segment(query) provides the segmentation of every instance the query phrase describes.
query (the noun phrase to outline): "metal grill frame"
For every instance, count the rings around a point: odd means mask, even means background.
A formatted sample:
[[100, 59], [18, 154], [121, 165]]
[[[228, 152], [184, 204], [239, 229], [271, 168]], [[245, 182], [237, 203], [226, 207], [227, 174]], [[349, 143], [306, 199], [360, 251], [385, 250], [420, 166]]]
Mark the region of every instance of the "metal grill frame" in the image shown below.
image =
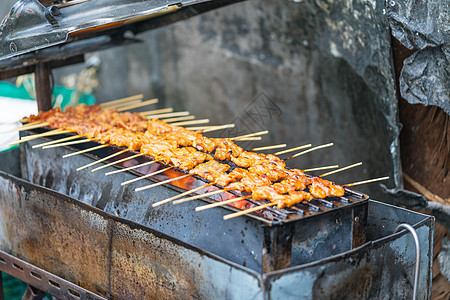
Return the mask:
[[379, 297], [383, 298], [398, 297], [407, 298], [411, 296], [415, 261], [414, 252], [415, 244], [410, 235], [404, 232], [391, 234], [399, 224], [405, 223], [413, 225], [418, 235], [422, 249], [420, 258], [422, 267], [419, 280], [419, 299], [426, 299], [430, 297], [432, 252], [432, 242], [434, 218], [370, 200], [368, 204], [368, 241], [363, 245], [342, 253], [281, 270], [265, 273], [256, 272], [162, 233], [115, 216], [74, 199], [0, 171], [0, 250], [22, 259], [104, 297], [135, 299], [150, 298], [192, 298], [265, 299], [293, 297], [308, 298], [331, 298], [336, 297], [359, 298]]

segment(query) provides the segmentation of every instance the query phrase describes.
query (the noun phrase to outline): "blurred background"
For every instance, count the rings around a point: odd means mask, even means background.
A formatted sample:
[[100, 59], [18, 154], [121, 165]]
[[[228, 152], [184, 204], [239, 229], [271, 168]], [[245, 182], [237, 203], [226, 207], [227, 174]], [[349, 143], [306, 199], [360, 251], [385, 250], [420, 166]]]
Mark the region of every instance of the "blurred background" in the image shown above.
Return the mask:
[[[289, 161], [290, 167], [309, 168], [335, 164], [343, 166], [362, 161], [364, 166], [329, 178], [343, 184], [354, 181], [388, 175], [391, 179], [386, 185], [391, 188], [401, 187], [399, 169], [398, 136], [399, 132], [397, 103], [390, 45], [389, 26], [380, 9], [367, 3], [358, 3], [352, 8], [343, 3], [321, 5], [319, 1], [245, 1], [216, 10], [158, 29], [137, 36], [142, 42], [129, 46], [119, 47], [87, 55], [87, 63], [53, 70], [54, 85], [93, 94], [98, 103], [141, 93], [148, 99], [156, 97], [160, 99], [159, 107], [172, 107], [177, 111], [187, 110], [199, 118], [210, 118], [212, 124], [238, 123], [236, 130], [240, 132], [268, 129], [270, 133], [257, 146], [286, 143], [291, 147], [310, 143], [316, 145], [334, 142], [334, 147], [318, 151]], [[381, 194], [379, 184], [360, 188], [380, 200]], [[3, 1], [1, 7], [4, 16], [14, 1]], [[367, 15], [352, 15], [352, 11], [367, 11]], [[52, 103], [60, 104], [56, 96]]]

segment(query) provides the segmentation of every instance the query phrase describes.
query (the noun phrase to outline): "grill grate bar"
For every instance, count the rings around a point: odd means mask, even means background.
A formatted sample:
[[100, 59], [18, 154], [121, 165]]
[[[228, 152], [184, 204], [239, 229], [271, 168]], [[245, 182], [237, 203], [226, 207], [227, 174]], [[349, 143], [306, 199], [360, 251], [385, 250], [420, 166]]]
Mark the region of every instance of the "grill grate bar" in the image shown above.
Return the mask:
[[293, 206], [289, 208], [293, 210], [298, 214], [304, 215], [305, 214], [304, 210], [301, 209], [295, 206]]
[[[283, 219], [287, 219], [288, 218], [288, 214], [285, 213], [278, 209], [270, 207], [266, 207], [268, 208], [264, 208], [267, 210]], [[250, 199], [247, 199], [247, 201], [253, 204], [258, 206], [262, 204]]]
[[336, 207], [335, 206], [334, 203], [329, 201], [325, 199], [318, 199], [314, 198], [314, 200], [316, 200], [320, 202], [327, 207], [332, 208]]
[[347, 198], [342, 196], [343, 197], [339, 197], [336, 199], [338, 199], [342, 202], [348, 204], [352, 203], [352, 202], [351, 200]]
[[[358, 192], [345, 188], [345, 195], [342, 197], [327, 197], [323, 199], [314, 198], [312, 203], [305, 201], [289, 208], [279, 209], [275, 207], [269, 207], [263, 210], [264, 212], [252, 214], [250, 216], [261, 217], [271, 224], [274, 221], [289, 222], [314, 214], [326, 213], [327, 212], [334, 209], [338, 209], [344, 206], [355, 204], [361, 201], [367, 200], [368, 196]], [[110, 155], [110, 149], [116, 149], [116, 147], [112, 146], [98, 151], [94, 153], [83, 155], [88, 156], [95, 160], [98, 157], [104, 157]], [[159, 182], [167, 179], [168, 175], [164, 173], [153, 177], [150, 179], [153, 181]], [[78, 145], [74, 145], [62, 147], [74, 151], [77, 149], [83, 149], [88, 146]], [[246, 199], [251, 203], [258, 206], [262, 204], [251, 199]], [[139, 162], [147, 161], [147, 157], [144, 156], [136, 161]], [[229, 190], [229, 193], [233, 194], [237, 197], [242, 196], [241, 193], [235, 193]], [[116, 165], [116, 167], [127, 167], [122, 162]], [[128, 171], [136, 175], [141, 174], [141, 172], [133, 171]], [[210, 203], [218, 201], [217, 199], [211, 198]], [[178, 171], [184, 174], [181, 170], [174, 168], [174, 171]], [[26, 133], [34, 131], [27, 131], [22, 133], [26, 135]], [[196, 180], [202, 180], [198, 178], [192, 177]], [[45, 131], [45, 129], [41, 130], [33, 130], [36, 131]], [[54, 148], [57, 153], [59, 148]], [[170, 184], [165, 184], [169, 187], [173, 185]], [[67, 150], [61, 150], [61, 152], [67, 152]], [[174, 189], [178, 190], [178, 187]]]
[[310, 208], [307, 210], [316, 211], [314, 212], [319, 212], [321, 211], [319, 207], [309, 202], [303, 201], [302, 204]]

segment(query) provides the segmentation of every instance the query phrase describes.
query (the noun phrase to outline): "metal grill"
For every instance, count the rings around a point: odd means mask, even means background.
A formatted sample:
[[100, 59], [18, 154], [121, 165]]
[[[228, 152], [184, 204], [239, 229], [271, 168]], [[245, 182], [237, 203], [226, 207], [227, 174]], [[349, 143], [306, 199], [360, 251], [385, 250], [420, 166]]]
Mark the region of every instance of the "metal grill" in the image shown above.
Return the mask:
[[[269, 207], [262, 211], [258, 211], [248, 216], [258, 218], [267, 225], [271, 225], [290, 222], [324, 213], [333, 210], [367, 201], [369, 197], [366, 195], [346, 188], [344, 197], [328, 197], [321, 199], [316, 198], [311, 201], [305, 201], [288, 208], [281, 209]], [[193, 189], [205, 185], [204, 178], [188, 178], [177, 180], [175, 184], [166, 183], [166, 187], [183, 193], [186, 189]], [[159, 182], [186, 174], [183, 170], [174, 168], [170, 170], [150, 177], [146, 180], [142, 180], [138, 185], [143, 185], [148, 184], [148, 181], [155, 182]], [[121, 150], [120, 148], [111, 145], [110, 147], [97, 150], [88, 153], [84, 155], [95, 161]], [[158, 163], [128, 171], [130, 173], [141, 176], [161, 170], [168, 166]], [[203, 198], [205, 202], [212, 203], [237, 197], [244, 196], [239, 192], [229, 191], [221, 194]], [[114, 168], [123, 168], [144, 163], [152, 160], [150, 157], [142, 156], [128, 161], [116, 164]], [[99, 144], [93, 142], [64, 147], [73, 152], [90, 148]], [[133, 152], [127, 152], [119, 156], [115, 157], [112, 161], [121, 159], [136, 154]], [[24, 137], [29, 134], [44, 133], [46, 129], [40, 129], [22, 133]], [[31, 151], [37, 152], [44, 156], [46, 151], [52, 153], [56, 150], [48, 150], [28, 149]], [[260, 205], [260, 203], [249, 199], [247, 207]], [[212, 186], [202, 191], [203, 193], [219, 189], [219, 187]], [[78, 168], [77, 160], [69, 158], [69, 162], [74, 162], [73, 167]], [[233, 211], [239, 211], [231, 205], [227, 205], [226, 208]], [[104, 176], [104, 181], [106, 184], [112, 176], [108, 177]], [[60, 155], [57, 149], [54, 155]], [[90, 171], [85, 170], [80, 172], [88, 173]], [[102, 177], [104, 172], [98, 172], [96, 175], [100, 173]]]

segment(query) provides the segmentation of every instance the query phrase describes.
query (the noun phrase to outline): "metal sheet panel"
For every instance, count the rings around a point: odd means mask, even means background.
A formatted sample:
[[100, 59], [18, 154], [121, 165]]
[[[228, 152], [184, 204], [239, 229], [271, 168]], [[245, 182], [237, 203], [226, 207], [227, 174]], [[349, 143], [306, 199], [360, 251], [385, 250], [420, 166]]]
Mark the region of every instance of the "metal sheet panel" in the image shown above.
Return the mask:
[[128, 299], [189, 299], [193, 298], [208, 299], [214, 298], [241, 299], [262, 299], [262, 285], [258, 274], [161, 233], [107, 214], [71, 198], [27, 182], [0, 171], [0, 249], [85, 288], [105, 297]]
[[[229, 263], [224, 263], [219, 259], [193, 251], [188, 245], [178, 244], [161, 236], [127, 224], [116, 223], [114, 229], [114, 238], [112, 246], [111, 269], [111, 293], [123, 299], [133, 298], [142, 299], [262, 299], [262, 287], [256, 273], [248, 272]], [[231, 247], [227, 251], [234, 251]]]
[[[253, 219], [245, 218], [236, 218], [232, 222], [223, 220], [223, 216], [231, 211], [223, 209], [212, 209], [198, 213], [194, 211], [195, 207], [205, 203], [201, 201], [194, 201], [178, 205], [167, 204], [154, 208], [150, 205], [155, 202], [179, 194], [175, 190], [162, 186], [141, 192], [134, 192], [134, 188], [149, 184], [154, 181], [145, 180], [121, 187], [121, 182], [138, 177], [128, 172], [106, 177], [103, 173], [116, 169], [108, 168], [93, 174], [88, 170], [77, 172], [76, 168], [92, 162], [94, 158], [83, 155], [62, 159], [62, 155], [74, 151], [67, 148], [58, 148], [50, 150], [31, 149], [31, 145], [45, 141], [40, 139], [22, 145], [22, 155], [23, 159], [22, 170], [23, 176], [35, 184], [42, 185], [79, 200], [109, 213], [162, 232], [213, 253], [241, 265], [246, 266], [255, 271], [261, 271], [263, 230], [258, 222]], [[235, 251], [228, 251], [231, 247]]]
[[[415, 224], [422, 248], [419, 299], [429, 298], [431, 285], [432, 239], [434, 218], [373, 201], [369, 201], [368, 235], [375, 240], [353, 250], [314, 262], [261, 275], [249, 269], [235, 264], [159, 232], [108, 214], [74, 199], [0, 172], [0, 249], [23, 259], [59, 276], [106, 297], [140, 299], [144, 298], [259, 299], [298, 299], [370, 298], [385, 299], [410, 297], [413, 277], [414, 257], [414, 244], [409, 235], [403, 232], [377, 237], [373, 232], [389, 233], [401, 222]], [[221, 239], [211, 237], [212, 243]], [[228, 251], [236, 251], [231, 246]]]
[[91, 291], [104, 295], [108, 287], [108, 261], [109, 243], [108, 239], [109, 231], [107, 218], [88, 210], [79, 209], [74, 199], [65, 198], [49, 189], [44, 189], [0, 172], [0, 249], [40, 268], [44, 268], [52, 273]]
[[[353, 240], [353, 210], [357, 207], [367, 207], [367, 200], [351, 198], [355, 203], [344, 204], [337, 201], [333, 209], [320, 204], [316, 204], [320, 212], [308, 211], [304, 216], [290, 215], [293, 224], [299, 222], [295, 227], [294, 242], [292, 246], [282, 239], [278, 242], [269, 242], [264, 244], [265, 234], [275, 229], [261, 228], [262, 223], [274, 226], [277, 222], [259, 218], [246, 216], [228, 221], [223, 221], [223, 216], [230, 212], [229, 208], [217, 208], [199, 212], [193, 210], [204, 203], [203, 199], [177, 205], [167, 204], [153, 208], [151, 204], [175, 195], [179, 192], [173, 185], [160, 186], [141, 192], [135, 192], [134, 189], [152, 183], [152, 178], [121, 186], [122, 182], [135, 178], [140, 174], [127, 172], [105, 177], [104, 172], [116, 170], [115, 166], [93, 173], [88, 169], [77, 172], [76, 168], [93, 162], [98, 157], [86, 154], [63, 159], [63, 155], [74, 152], [75, 148], [65, 147], [50, 149], [31, 149], [32, 146], [46, 140], [38, 139], [21, 145], [23, 176], [32, 182], [52, 189], [75, 198], [112, 214], [165, 233], [171, 236], [201, 248], [258, 272], [262, 269], [273, 271], [278, 259], [284, 260], [283, 267], [299, 264], [319, 259], [351, 249]], [[263, 248], [275, 243], [281, 252], [270, 255]], [[310, 246], [304, 240], [309, 240], [322, 250], [313, 255], [309, 254]], [[148, 168], [138, 170], [144, 174], [154, 171], [158, 164], [151, 164]], [[155, 176], [157, 180], [167, 179], [166, 173]], [[316, 224], [321, 224], [325, 233], [316, 228]], [[108, 153], [92, 153], [104, 158]], [[286, 224], [280, 224], [282, 231], [288, 227]], [[136, 165], [139, 161], [131, 161], [128, 165]], [[331, 248], [322, 246], [326, 244], [333, 244]], [[275, 239], [279, 234], [273, 234], [271, 238]], [[115, 151], [105, 147], [105, 151]], [[212, 243], [210, 239], [219, 238]], [[228, 251], [231, 247], [236, 251]], [[291, 262], [291, 247], [293, 252]]]
[[339, 211], [329, 212], [327, 218], [309, 218], [296, 223], [296, 228], [293, 239], [293, 243], [292, 266], [301, 265], [309, 262], [318, 260], [350, 250], [352, 247], [352, 228], [353, 220], [351, 211], [354, 209], [350, 207], [348, 208], [341, 208]]
[[[403, 232], [392, 234], [396, 227], [396, 223], [382, 222], [378, 219], [369, 217], [369, 222], [372, 228], [377, 227], [389, 232], [387, 236], [342, 254], [319, 261], [292, 268], [286, 270], [265, 274], [266, 294], [266, 299], [380, 299], [411, 299], [414, 276], [415, 254], [415, 244], [410, 234]], [[398, 222], [413, 224], [419, 236], [421, 248], [421, 268], [419, 280], [418, 299], [430, 299], [432, 249], [430, 241], [433, 234], [434, 218], [391, 206], [371, 201], [369, 206], [372, 211], [376, 210], [387, 218], [393, 215], [404, 215], [404, 219]]]

